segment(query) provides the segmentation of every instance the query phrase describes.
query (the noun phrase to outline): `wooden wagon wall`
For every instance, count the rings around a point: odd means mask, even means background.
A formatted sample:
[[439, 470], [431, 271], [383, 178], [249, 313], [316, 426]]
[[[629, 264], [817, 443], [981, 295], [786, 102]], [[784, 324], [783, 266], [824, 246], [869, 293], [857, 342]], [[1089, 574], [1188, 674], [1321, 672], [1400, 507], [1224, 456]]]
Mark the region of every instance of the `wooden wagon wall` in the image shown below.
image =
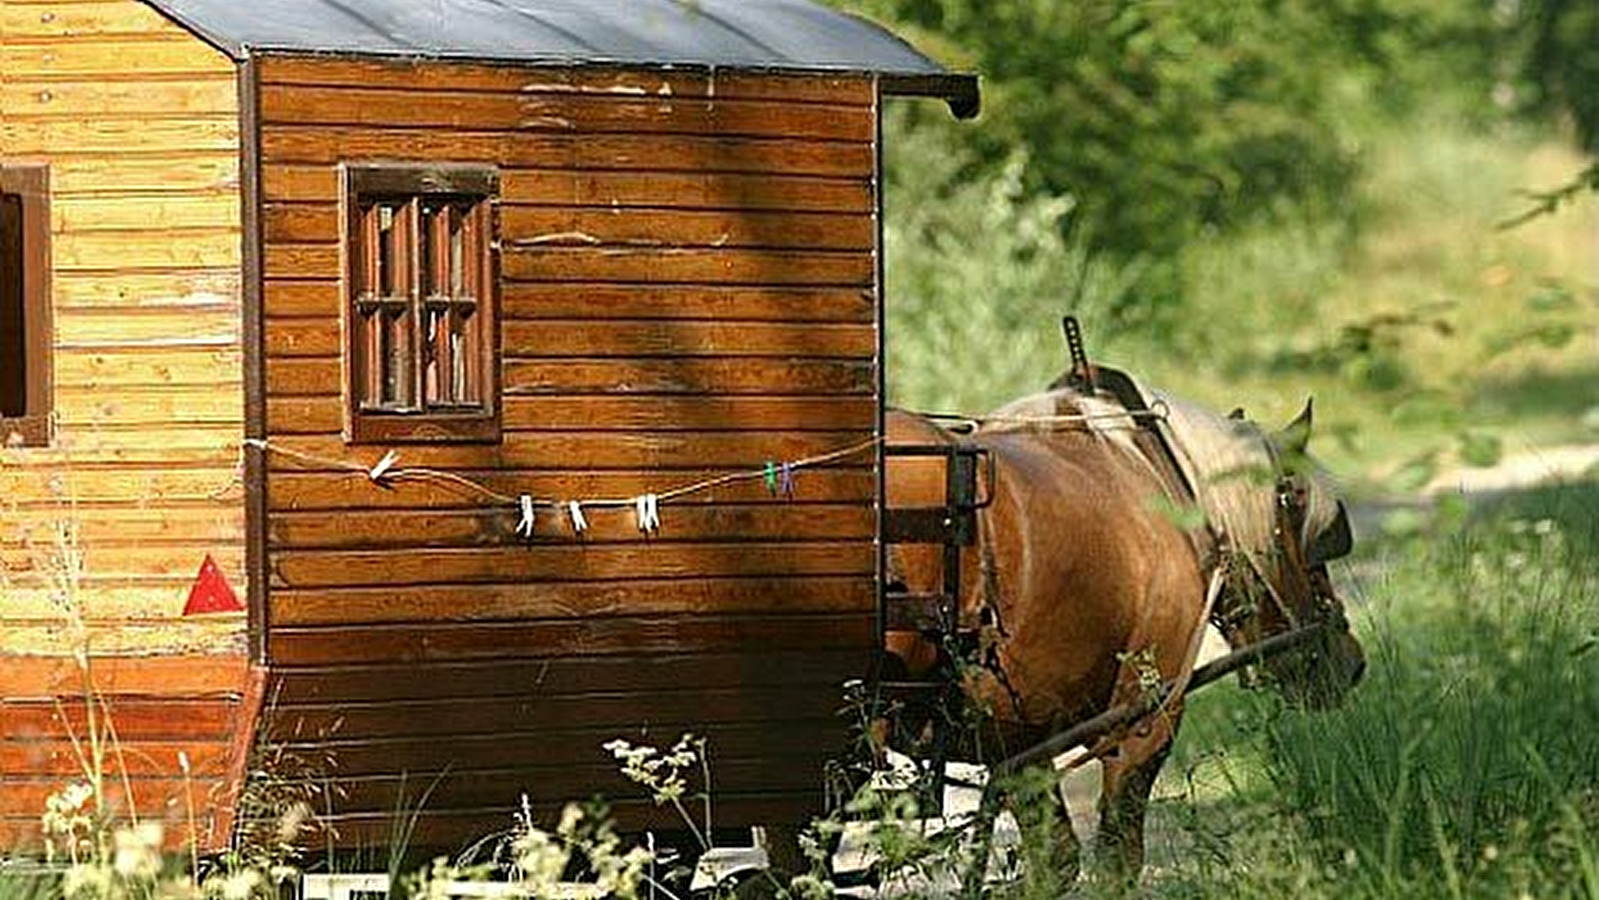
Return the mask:
[[[209, 837], [213, 799], [227, 762], [245, 670], [242, 615], [181, 619], [186, 594], [207, 552], [243, 590], [243, 493], [232, 483], [242, 430], [238, 104], [234, 65], [133, 0], [0, 0], [0, 163], [47, 163], [52, 223], [55, 441], [52, 448], [0, 451], [0, 851], [36, 841], [44, 797], [82, 772], [68, 740], [68, 724], [82, 737], [83, 676], [71, 653], [88, 647], [94, 688], [111, 707], [122, 749], [106, 765], [116, 775], [125, 759], [139, 814], [173, 819], [173, 837], [188, 837], [182, 798], [191, 791], [201, 813], [201, 841]], [[196, 777], [186, 786], [179, 777], [177, 753], [186, 752]], [[58, 523], [76, 531], [64, 545], [55, 541]], [[50, 582], [68, 571], [76, 576], [64, 590]], [[81, 568], [67, 563], [81, 551]]]
[[[568, 499], [629, 496], [869, 441], [877, 428], [876, 91], [871, 79], [642, 73], [265, 57], [258, 65], [268, 437], [275, 447], [319, 458], [373, 463], [384, 448], [346, 446], [341, 439], [338, 163], [381, 159], [489, 163], [500, 167], [504, 433], [502, 445], [402, 448], [399, 464], [456, 472], [502, 492]], [[619, 778], [600, 744], [615, 737], [667, 745], [686, 729], [710, 736], [720, 825], [795, 816], [820, 804], [822, 761], [845, 743], [835, 711], [844, 679], [864, 673], [875, 642], [875, 470], [871, 452], [801, 475], [794, 499], [776, 498], [757, 480], [664, 505], [660, 536], [646, 540], [628, 513], [590, 509], [591, 531], [579, 541], [564, 518], [545, 512], [532, 543], [515, 537], [516, 512], [446, 488], [406, 483], [387, 490], [325, 464], [269, 453], [267, 654], [280, 689], [269, 726], [290, 751], [325, 760], [344, 840], [387, 839], [390, 818], [428, 791], [418, 842], [446, 843], [503, 826], [523, 790], [547, 816], [559, 801], [601, 791], [618, 801], [641, 796]], [[636, 825], [650, 806], [631, 802], [621, 812]]]

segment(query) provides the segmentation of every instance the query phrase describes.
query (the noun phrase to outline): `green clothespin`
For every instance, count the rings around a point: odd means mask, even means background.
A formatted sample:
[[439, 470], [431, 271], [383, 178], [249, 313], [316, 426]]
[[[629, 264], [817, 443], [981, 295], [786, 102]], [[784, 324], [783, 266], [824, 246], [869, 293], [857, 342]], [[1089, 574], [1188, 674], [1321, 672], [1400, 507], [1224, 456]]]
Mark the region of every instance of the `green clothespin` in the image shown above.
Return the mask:
[[775, 496], [778, 491], [778, 470], [775, 462], [769, 461], [765, 463], [764, 476], [764, 481], [769, 492]]

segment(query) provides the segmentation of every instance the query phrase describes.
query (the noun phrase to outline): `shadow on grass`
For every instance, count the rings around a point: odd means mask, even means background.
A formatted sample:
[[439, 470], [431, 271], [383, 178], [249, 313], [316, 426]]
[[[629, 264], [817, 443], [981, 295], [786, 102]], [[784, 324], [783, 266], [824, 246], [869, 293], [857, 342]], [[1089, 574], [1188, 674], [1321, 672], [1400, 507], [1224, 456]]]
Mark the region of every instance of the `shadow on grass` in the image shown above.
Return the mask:
[[1549, 520], [1559, 527], [1576, 552], [1590, 558], [1599, 557], [1599, 472], [1583, 479], [1499, 493], [1481, 503], [1474, 516], [1483, 519], [1516, 519], [1532, 521]]
[[1478, 414], [1495, 418], [1505, 417], [1520, 420], [1531, 418], [1569, 418], [1575, 427], [1596, 405], [1594, 386], [1599, 383], [1599, 365], [1580, 369], [1555, 372], [1534, 369], [1521, 371], [1510, 377], [1486, 376], [1479, 384], [1470, 405]]

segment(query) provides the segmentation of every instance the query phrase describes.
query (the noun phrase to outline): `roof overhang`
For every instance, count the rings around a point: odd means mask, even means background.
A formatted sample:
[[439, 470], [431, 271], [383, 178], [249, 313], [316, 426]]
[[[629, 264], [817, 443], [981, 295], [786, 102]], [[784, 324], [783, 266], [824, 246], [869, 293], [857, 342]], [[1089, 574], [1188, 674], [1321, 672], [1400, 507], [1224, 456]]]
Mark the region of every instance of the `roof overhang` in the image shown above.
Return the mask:
[[953, 73], [879, 25], [808, 0], [248, 0], [142, 0], [167, 17], [238, 61], [267, 52], [559, 66], [603, 66], [809, 73], [855, 73], [879, 77], [884, 94], [943, 98], [958, 117], [968, 118], [978, 111], [978, 83], [975, 75]]

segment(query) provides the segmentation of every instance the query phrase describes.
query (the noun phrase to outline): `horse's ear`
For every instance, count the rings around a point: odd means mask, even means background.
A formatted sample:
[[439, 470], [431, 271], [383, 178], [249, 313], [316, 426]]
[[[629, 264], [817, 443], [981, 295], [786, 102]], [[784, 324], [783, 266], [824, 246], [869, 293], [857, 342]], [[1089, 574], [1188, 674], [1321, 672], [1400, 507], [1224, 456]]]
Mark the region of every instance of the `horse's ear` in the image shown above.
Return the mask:
[[1313, 400], [1308, 397], [1305, 407], [1296, 418], [1277, 434], [1276, 439], [1280, 448], [1291, 455], [1304, 455], [1307, 451], [1313, 425]]
[[1240, 406], [1241, 407], [1235, 407], [1227, 416], [1229, 420], [1236, 421], [1245, 421], [1247, 418], [1244, 408]]

